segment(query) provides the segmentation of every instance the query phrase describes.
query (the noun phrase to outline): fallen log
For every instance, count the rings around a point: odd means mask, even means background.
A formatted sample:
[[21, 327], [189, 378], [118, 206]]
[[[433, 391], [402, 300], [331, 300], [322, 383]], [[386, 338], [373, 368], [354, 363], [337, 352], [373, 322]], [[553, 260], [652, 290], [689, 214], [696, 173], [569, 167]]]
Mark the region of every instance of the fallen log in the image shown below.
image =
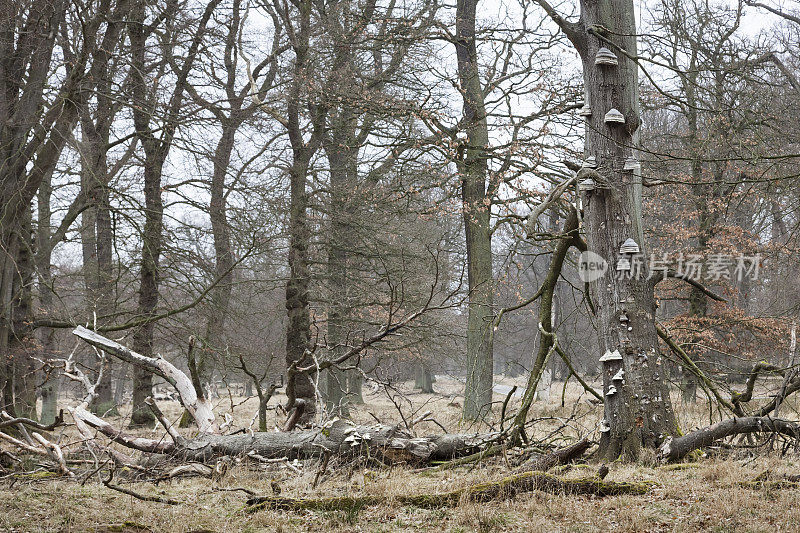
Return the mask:
[[800, 438], [800, 425], [791, 421], [764, 416], [760, 417], [735, 417], [678, 437], [668, 437], [661, 446], [658, 453], [659, 460], [664, 463], [673, 462], [681, 459], [693, 451], [710, 445], [717, 440], [736, 435], [764, 432], [782, 434], [795, 439]]
[[382, 495], [373, 495], [315, 498], [298, 498], [270, 496], [252, 498], [247, 501], [247, 512], [253, 512], [266, 509], [279, 510], [313, 510], [324, 511], [351, 510], [391, 502], [424, 508], [436, 508], [457, 506], [461, 501], [483, 502], [511, 498], [523, 493], [538, 491], [560, 494], [575, 495], [611, 496], [620, 495], [641, 495], [649, 492], [655, 483], [650, 482], [606, 482], [597, 477], [590, 477], [575, 479], [565, 479], [543, 472], [525, 472], [494, 481], [474, 485], [464, 488], [442, 493], [386, 496]]
[[148, 439], [126, 434], [90, 412], [82, 405], [70, 410], [78, 426], [93, 428], [120, 445], [146, 453], [164, 454], [180, 460], [203, 462], [226, 456], [258, 456], [268, 459], [285, 457], [289, 459], [317, 457], [328, 453], [342, 456], [369, 455], [390, 464], [404, 463], [423, 464], [432, 461], [446, 461], [478, 452], [498, 439], [499, 433], [469, 435], [451, 434], [417, 437], [401, 426], [382, 425], [358, 426], [338, 419], [320, 428], [290, 431], [261, 433], [221, 435], [209, 402], [197, 394], [190, 378], [176, 367], [161, 357], [146, 357], [83, 327], [78, 327], [72, 333], [90, 344], [124, 361], [144, 368], [162, 377], [176, 389], [185, 408], [195, 420], [200, 431], [193, 439], [182, 438], [163, 416], [153, 401], [147, 402], [172, 439]]
[[204, 432], [191, 439], [181, 439], [176, 441], [149, 439], [128, 435], [84, 409], [78, 408], [73, 411], [73, 416], [78, 421], [98, 431], [121, 445], [147, 453], [165, 454], [181, 460], [203, 462], [226, 456], [245, 456], [254, 454], [268, 459], [286, 457], [290, 459], [299, 459], [323, 456], [326, 452], [341, 456], [370, 455], [390, 464], [404, 463], [415, 464], [446, 460], [475, 453], [494, 438], [492, 434], [478, 435], [461, 435], [451, 434], [417, 437], [401, 427], [385, 425], [357, 426], [343, 420], [338, 420], [321, 428], [288, 432], [259, 432], [251, 434], [222, 435]]

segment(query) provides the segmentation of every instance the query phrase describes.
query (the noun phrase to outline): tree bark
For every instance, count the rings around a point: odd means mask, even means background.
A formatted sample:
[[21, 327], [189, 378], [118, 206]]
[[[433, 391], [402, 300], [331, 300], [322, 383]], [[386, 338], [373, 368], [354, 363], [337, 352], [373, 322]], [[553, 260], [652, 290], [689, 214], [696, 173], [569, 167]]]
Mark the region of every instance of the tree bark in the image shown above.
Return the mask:
[[[36, 269], [38, 277], [38, 293], [39, 305], [42, 311], [46, 315], [52, 312], [54, 294], [51, 264], [52, 260], [51, 229], [51, 209], [50, 205], [52, 193], [52, 174], [48, 173], [44, 178], [37, 193]], [[54, 422], [58, 413], [57, 403], [59, 392], [59, 376], [50, 373], [40, 387], [40, 394], [42, 399], [41, 422], [45, 424], [50, 424]], [[37, 330], [38, 338], [45, 361], [54, 358], [54, 328], [42, 327]]]
[[[352, 211], [348, 197], [353, 194], [357, 182], [356, 178], [358, 150], [355, 137], [355, 118], [350, 110], [345, 107], [335, 116], [331, 116], [331, 132], [323, 141], [322, 145], [329, 163], [330, 181], [330, 195], [329, 212], [330, 222], [327, 265], [329, 289], [328, 306], [327, 339], [329, 358], [335, 360], [347, 351], [347, 326], [350, 313], [348, 267], [348, 245], [352, 243]], [[347, 416], [350, 387], [348, 372], [332, 366], [327, 372], [325, 391], [327, 409], [332, 413]]]
[[465, 420], [476, 420], [484, 417], [491, 410], [493, 378], [493, 356], [491, 326], [493, 315], [494, 284], [492, 266], [491, 231], [491, 202], [486, 189], [488, 129], [484, 99], [480, 78], [475, 30], [477, 0], [458, 0], [456, 18], [456, 53], [463, 103], [463, 121], [467, 136], [462, 159], [457, 162], [461, 183], [467, 257], [469, 300], [468, 309], [465, 400], [462, 415]]

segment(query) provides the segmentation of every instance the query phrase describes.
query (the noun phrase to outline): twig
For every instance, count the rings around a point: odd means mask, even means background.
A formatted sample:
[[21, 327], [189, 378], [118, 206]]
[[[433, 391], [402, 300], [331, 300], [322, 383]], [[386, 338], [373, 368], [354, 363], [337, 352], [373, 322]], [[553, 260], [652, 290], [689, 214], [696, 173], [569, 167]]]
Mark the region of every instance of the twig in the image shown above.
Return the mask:
[[115, 470], [111, 469], [109, 472], [109, 477], [102, 482], [108, 488], [133, 497], [142, 501], [155, 502], [170, 505], [180, 505], [186, 503], [174, 499], [157, 496], [149, 496], [141, 494], [112, 483], [113, 475]]

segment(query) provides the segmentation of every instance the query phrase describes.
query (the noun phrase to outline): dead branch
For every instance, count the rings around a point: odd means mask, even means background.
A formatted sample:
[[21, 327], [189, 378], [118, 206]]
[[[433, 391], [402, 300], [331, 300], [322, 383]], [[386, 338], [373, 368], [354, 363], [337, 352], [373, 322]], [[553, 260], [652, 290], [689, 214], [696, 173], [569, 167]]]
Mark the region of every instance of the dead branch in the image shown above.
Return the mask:
[[549, 454], [534, 459], [523, 464], [518, 471], [540, 471], [545, 472], [557, 466], [570, 463], [580, 458], [593, 444], [590, 440], [584, 438], [573, 444], [559, 449]]
[[100, 335], [79, 325], [72, 333], [90, 344], [124, 361], [146, 369], [164, 379], [174, 387], [180, 396], [181, 402], [185, 408], [195, 420], [198, 428], [201, 432], [218, 433], [219, 428], [215, 420], [210, 402], [204, 398], [199, 397], [190, 378], [171, 363], [160, 357], [147, 357], [132, 351], [118, 343]]
[[128, 489], [112, 483], [114, 470], [113, 469], [109, 471], [109, 477], [103, 480], [103, 484], [108, 488], [133, 497], [142, 501], [153, 502], [171, 505], [179, 505], [185, 502], [159, 496], [150, 496], [141, 494], [130, 489]]
[[782, 434], [795, 439], [800, 438], [800, 427], [797, 423], [781, 419], [775, 419], [768, 416], [732, 418], [692, 432], [680, 437], [668, 437], [661, 446], [658, 455], [660, 460], [665, 463], [679, 460], [693, 451], [710, 445], [716, 441], [732, 436], [762, 432]]
[[[0, 421], [0, 429], [18, 424], [22, 424], [32, 428], [44, 431], [51, 431], [58, 427], [64, 425], [63, 418], [63, 410], [59, 410], [59, 412], [53, 423], [48, 425], [44, 425], [34, 420], [22, 417], [10, 418], [6, 420]], [[6, 415], [5, 411], [3, 414]]]

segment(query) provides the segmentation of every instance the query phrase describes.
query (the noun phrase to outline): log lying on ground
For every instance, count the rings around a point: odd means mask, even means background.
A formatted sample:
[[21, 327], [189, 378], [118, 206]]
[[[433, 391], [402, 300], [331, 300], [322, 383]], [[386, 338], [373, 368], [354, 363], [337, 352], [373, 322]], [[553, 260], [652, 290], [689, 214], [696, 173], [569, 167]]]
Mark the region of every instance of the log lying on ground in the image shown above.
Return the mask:
[[391, 464], [402, 463], [420, 464], [432, 461], [448, 460], [474, 453], [492, 439], [494, 435], [463, 435], [447, 434], [435, 436], [416, 437], [402, 427], [385, 425], [357, 426], [341, 420], [322, 428], [289, 432], [262, 432], [236, 435], [200, 434], [194, 438], [175, 441], [148, 439], [128, 435], [116, 429], [107, 422], [83, 409], [75, 409], [73, 414], [79, 421], [97, 430], [112, 440], [127, 447], [147, 453], [167, 454], [181, 460], [198, 461], [207, 461], [224, 456], [258, 456], [268, 459], [286, 457], [290, 459], [315, 457], [330, 453], [341, 456], [369, 455]]
[[574, 444], [559, 449], [551, 453], [530, 460], [522, 464], [519, 471], [547, 471], [556, 466], [567, 464], [572, 462], [578, 459], [590, 448], [593, 443], [585, 437]]
[[72, 333], [90, 344], [124, 361], [144, 368], [160, 376], [174, 386], [180, 396], [181, 402], [197, 423], [200, 433], [192, 439], [183, 438], [171, 428], [153, 402], [149, 404], [159, 421], [165, 426], [172, 440], [141, 438], [126, 434], [81, 406], [71, 410], [74, 419], [79, 426], [93, 428], [115, 442], [145, 453], [165, 454], [182, 460], [197, 461], [208, 461], [224, 456], [255, 456], [267, 459], [286, 457], [290, 459], [321, 456], [328, 453], [347, 456], [366, 454], [391, 464], [400, 463], [423, 464], [430, 461], [444, 461], [476, 453], [496, 440], [498, 434], [467, 435], [451, 434], [422, 437], [416, 437], [409, 431], [399, 426], [379, 425], [357, 426], [342, 420], [337, 420], [327, 426], [310, 430], [228, 435], [221, 435], [209, 402], [198, 396], [190, 378], [172, 364], [160, 357], [147, 357], [132, 351], [118, 343], [82, 327], [78, 327]]
[[561, 494], [580, 495], [610, 496], [627, 494], [638, 495], [645, 494], [655, 485], [651, 482], [607, 482], [595, 477], [572, 479], [565, 479], [543, 472], [526, 472], [509, 476], [497, 481], [482, 483], [443, 493], [387, 496], [377, 495], [319, 498], [295, 498], [272, 496], [251, 498], [247, 502], [247, 510], [251, 512], [264, 509], [283, 510], [320, 510], [324, 511], [349, 510], [391, 502], [425, 508], [435, 508], [456, 506], [462, 501], [483, 502], [514, 497], [519, 494], [536, 491]]
[[665, 463], [679, 460], [693, 451], [710, 445], [717, 440], [736, 435], [763, 432], [781, 434], [795, 439], [800, 438], [800, 425], [790, 421], [763, 416], [764, 417], [748, 417], [734, 418], [691, 432], [684, 436], [667, 438], [659, 449], [659, 459]]

